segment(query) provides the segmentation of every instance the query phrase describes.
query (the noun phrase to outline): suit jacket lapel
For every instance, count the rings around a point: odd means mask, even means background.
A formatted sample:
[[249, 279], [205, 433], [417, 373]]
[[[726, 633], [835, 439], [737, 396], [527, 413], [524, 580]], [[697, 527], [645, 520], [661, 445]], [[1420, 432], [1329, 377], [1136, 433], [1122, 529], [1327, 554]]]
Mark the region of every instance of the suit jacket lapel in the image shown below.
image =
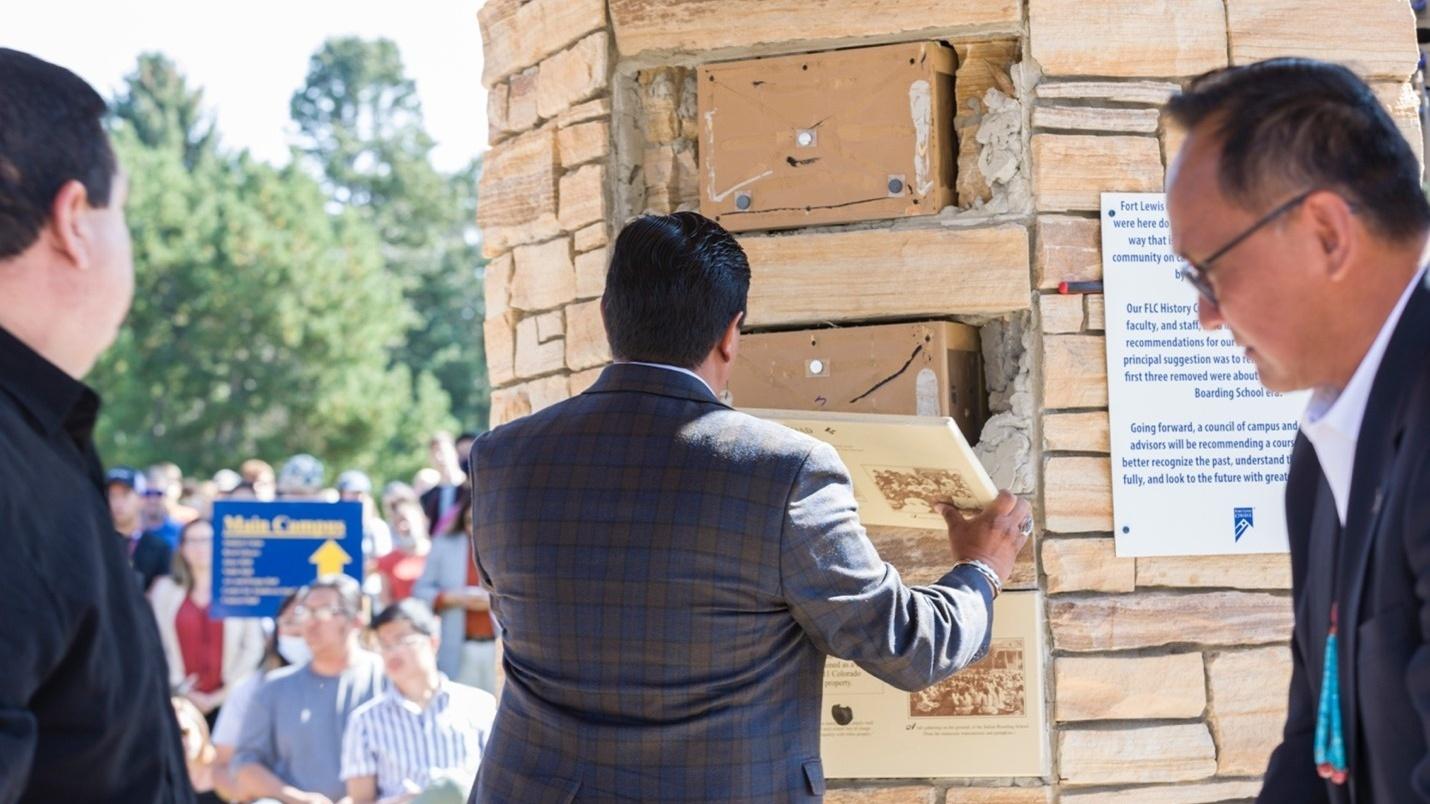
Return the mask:
[[1340, 628], [1342, 648], [1341, 667], [1346, 729], [1344, 735], [1353, 775], [1356, 770], [1358, 734], [1357, 656], [1361, 601], [1365, 588], [1365, 577], [1373, 550], [1385, 496], [1385, 488], [1403, 428], [1407, 390], [1404, 380], [1424, 357], [1430, 314], [1430, 292], [1422, 286], [1414, 291], [1389, 342], [1374, 381], [1358, 437], [1346, 523], [1338, 559], [1341, 599]]
[[1341, 530], [1332, 494], [1317, 465], [1314, 487], [1310, 490], [1309, 504], [1303, 508], [1307, 519], [1305, 545], [1308, 560], [1302, 577], [1296, 577], [1293, 564], [1293, 584], [1298, 584], [1300, 592], [1295, 598], [1297, 602], [1294, 619], [1294, 626], [1313, 706], [1319, 703], [1323, 685], [1323, 671], [1331, 603], [1335, 593], [1334, 585], [1335, 565], [1325, 559], [1332, 554], [1339, 540]]

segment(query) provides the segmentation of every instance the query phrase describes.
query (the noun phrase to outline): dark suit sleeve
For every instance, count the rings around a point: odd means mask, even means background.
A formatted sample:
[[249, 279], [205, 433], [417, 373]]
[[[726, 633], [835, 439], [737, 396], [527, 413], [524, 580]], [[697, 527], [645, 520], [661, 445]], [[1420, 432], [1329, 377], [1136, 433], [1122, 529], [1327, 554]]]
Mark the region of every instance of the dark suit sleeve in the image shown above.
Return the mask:
[[1290, 681], [1288, 711], [1282, 741], [1272, 753], [1257, 801], [1266, 804], [1280, 804], [1284, 802], [1304, 802], [1311, 804], [1329, 801], [1326, 784], [1318, 775], [1314, 762], [1314, 734], [1317, 712], [1317, 702], [1313, 699], [1303, 652], [1294, 633], [1291, 646], [1293, 674]]
[[[1416, 464], [1410, 474], [1410, 485], [1405, 491], [1406, 511], [1401, 530], [1419, 607], [1417, 619], [1419, 630], [1418, 644], [1407, 667], [1406, 689], [1420, 721], [1424, 744], [1430, 744], [1430, 449], [1417, 456]], [[1430, 757], [1422, 756], [1412, 770], [1411, 786], [1423, 800], [1430, 800]]]
[[790, 491], [781, 548], [781, 577], [784, 596], [793, 614], [815, 645], [827, 654], [852, 661], [871, 674], [896, 687], [911, 691], [926, 688], [985, 655], [991, 632], [991, 589], [975, 568], [965, 566], [952, 571], [931, 587], [905, 587], [895, 569], [880, 559], [860, 523], [848, 473], [831, 446], [820, 444], [808, 455]]

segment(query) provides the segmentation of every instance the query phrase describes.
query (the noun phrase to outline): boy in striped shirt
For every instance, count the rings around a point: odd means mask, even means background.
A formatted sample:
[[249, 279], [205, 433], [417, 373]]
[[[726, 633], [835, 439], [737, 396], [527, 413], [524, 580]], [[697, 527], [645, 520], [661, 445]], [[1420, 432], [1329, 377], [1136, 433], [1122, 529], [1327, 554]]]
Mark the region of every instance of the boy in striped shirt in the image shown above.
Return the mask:
[[495, 698], [487, 692], [451, 681], [437, 670], [438, 621], [420, 600], [408, 599], [389, 606], [374, 619], [373, 627], [391, 685], [388, 690], [354, 712], [344, 735], [341, 774], [353, 804], [412, 802], [437, 804], [465, 802], [490, 734], [496, 708]]

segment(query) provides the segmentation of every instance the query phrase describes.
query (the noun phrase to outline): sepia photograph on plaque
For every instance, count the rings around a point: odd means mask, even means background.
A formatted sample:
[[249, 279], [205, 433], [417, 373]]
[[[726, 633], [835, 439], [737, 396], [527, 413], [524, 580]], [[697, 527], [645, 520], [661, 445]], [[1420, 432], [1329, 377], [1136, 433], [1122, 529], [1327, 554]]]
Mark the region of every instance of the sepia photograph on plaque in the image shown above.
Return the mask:
[[968, 511], [980, 510], [996, 497], [997, 489], [953, 419], [942, 417], [752, 409], [743, 409], [746, 413], [778, 422], [834, 446], [850, 473], [863, 525], [934, 529], [945, 528], [944, 518], [933, 509], [936, 502], [950, 503]]
[[1027, 711], [1025, 661], [1027, 645], [1021, 638], [991, 640], [988, 656], [952, 677], [926, 689], [910, 695], [910, 717], [1023, 717]]

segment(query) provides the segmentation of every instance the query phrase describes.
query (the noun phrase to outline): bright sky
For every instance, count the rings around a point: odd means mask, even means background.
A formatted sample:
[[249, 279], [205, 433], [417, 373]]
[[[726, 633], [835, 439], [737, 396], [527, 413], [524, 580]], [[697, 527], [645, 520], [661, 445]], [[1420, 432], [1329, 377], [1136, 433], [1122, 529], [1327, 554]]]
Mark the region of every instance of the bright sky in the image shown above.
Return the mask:
[[286, 163], [295, 130], [289, 120], [289, 100], [306, 77], [308, 60], [328, 36], [389, 37], [399, 46], [408, 75], [415, 80], [429, 132], [437, 142], [434, 158], [439, 168], [454, 171], [487, 147], [486, 94], [480, 82], [482, 59], [476, 13], [485, 0], [249, 0], [245, 3], [216, 4], [182, 0], [50, 0], [44, 3], [11, 3], [0, 15], [0, 45], [25, 51], [73, 70], [110, 98], [143, 51], [161, 51], [175, 61], [192, 84], [203, 87], [205, 104], [216, 116], [221, 139], [229, 147], [246, 147], [263, 160]]

